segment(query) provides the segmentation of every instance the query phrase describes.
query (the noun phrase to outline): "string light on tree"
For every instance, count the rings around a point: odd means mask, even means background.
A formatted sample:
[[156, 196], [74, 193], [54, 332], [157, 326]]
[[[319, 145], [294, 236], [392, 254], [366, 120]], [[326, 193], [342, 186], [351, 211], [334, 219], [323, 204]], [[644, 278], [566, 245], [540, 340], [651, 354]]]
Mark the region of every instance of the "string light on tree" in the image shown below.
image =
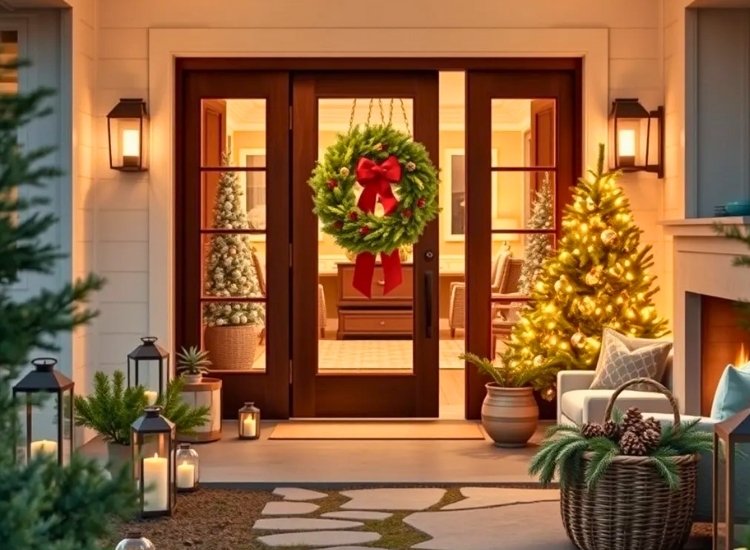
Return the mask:
[[652, 247], [640, 245], [640, 228], [633, 224], [628, 201], [622, 189], [616, 184], [617, 172], [604, 172], [602, 145], [597, 170], [580, 179], [573, 193], [572, 202], [566, 207], [557, 253], [548, 259], [531, 289], [532, 304], [522, 312], [522, 318], [513, 328], [503, 359], [511, 364], [550, 365], [534, 384], [544, 398], [553, 399], [556, 374], [559, 369], [585, 369], [594, 367], [599, 353], [603, 328], [608, 326], [637, 337], [659, 337], [667, 332], [666, 321], [658, 315], [651, 301], [658, 288], [652, 285], [654, 277], [646, 273], [653, 264]]

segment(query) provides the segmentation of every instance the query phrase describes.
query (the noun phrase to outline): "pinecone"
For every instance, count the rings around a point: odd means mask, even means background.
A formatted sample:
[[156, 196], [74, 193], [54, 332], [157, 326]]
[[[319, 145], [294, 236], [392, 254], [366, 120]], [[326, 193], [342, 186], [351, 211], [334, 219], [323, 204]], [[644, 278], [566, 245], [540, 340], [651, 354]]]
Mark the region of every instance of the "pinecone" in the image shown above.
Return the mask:
[[623, 455], [638, 456], [643, 456], [647, 454], [647, 449], [646, 445], [642, 440], [640, 436], [632, 431], [625, 431], [620, 439], [619, 446]]
[[644, 421], [644, 430], [653, 430], [660, 434], [661, 434], [661, 425], [658, 421], [653, 418], [655, 417], [650, 417]]
[[642, 414], [637, 407], [630, 407], [625, 414], [622, 421], [622, 432], [631, 431], [638, 433], [642, 433], [645, 428]]
[[600, 424], [596, 423], [584, 423], [581, 428], [581, 434], [586, 438], [591, 438], [603, 436], [604, 432], [603, 428]]
[[621, 431], [620, 427], [617, 423], [612, 420], [607, 420], [603, 427], [603, 435], [609, 439], [616, 442], [620, 440]]
[[646, 447], [647, 452], [651, 452], [658, 447], [661, 439], [661, 434], [652, 428], [648, 428], [640, 435], [640, 439]]

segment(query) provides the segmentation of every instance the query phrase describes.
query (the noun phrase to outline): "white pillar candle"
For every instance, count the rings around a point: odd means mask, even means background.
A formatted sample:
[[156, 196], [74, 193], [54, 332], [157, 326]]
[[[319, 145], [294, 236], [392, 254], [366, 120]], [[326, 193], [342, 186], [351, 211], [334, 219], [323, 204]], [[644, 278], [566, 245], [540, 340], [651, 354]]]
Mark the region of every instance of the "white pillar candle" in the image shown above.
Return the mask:
[[195, 465], [184, 462], [177, 465], [177, 487], [183, 489], [190, 489], [194, 487], [195, 483]]
[[257, 424], [256, 420], [254, 416], [247, 416], [243, 422], [243, 435], [247, 437], [255, 437], [257, 432]]
[[159, 457], [156, 452], [153, 457], [143, 459], [143, 477], [144, 495], [143, 512], [168, 510], [168, 502], [168, 486], [169, 482], [168, 463], [167, 458]]
[[156, 402], [158, 395], [157, 391], [147, 390], [144, 392], [147, 399], [147, 402], [148, 406], [152, 406]]
[[57, 442], [50, 440], [41, 440], [37, 441], [33, 441], [30, 446], [31, 450], [31, 460], [42, 454], [46, 454], [56, 456], [57, 454]]

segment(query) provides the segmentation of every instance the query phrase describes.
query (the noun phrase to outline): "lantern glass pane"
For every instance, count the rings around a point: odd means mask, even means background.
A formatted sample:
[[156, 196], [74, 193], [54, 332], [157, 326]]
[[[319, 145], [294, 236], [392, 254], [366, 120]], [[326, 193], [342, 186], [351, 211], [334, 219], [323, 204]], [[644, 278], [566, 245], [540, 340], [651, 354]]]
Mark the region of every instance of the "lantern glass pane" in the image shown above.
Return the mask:
[[644, 164], [645, 156], [645, 138], [647, 134], [647, 120], [643, 119], [635, 119], [621, 118], [617, 120], [617, 144], [618, 166], [622, 168], [641, 166]]
[[112, 162], [113, 167], [120, 167], [128, 169], [138, 169], [141, 164], [142, 146], [142, 137], [141, 120], [137, 118], [109, 118]]
[[191, 490], [196, 488], [199, 482], [200, 469], [198, 452], [188, 445], [182, 444], [176, 453], [176, 463], [177, 473], [176, 484], [178, 490]]
[[149, 399], [149, 404], [153, 404], [160, 389], [160, 377], [162, 380], [162, 390], [166, 391], [167, 370], [166, 359], [162, 360], [141, 360], [129, 360], [131, 367], [131, 375], [130, 384], [133, 386], [139, 385], [144, 387], [147, 392], [155, 392], [146, 394]]

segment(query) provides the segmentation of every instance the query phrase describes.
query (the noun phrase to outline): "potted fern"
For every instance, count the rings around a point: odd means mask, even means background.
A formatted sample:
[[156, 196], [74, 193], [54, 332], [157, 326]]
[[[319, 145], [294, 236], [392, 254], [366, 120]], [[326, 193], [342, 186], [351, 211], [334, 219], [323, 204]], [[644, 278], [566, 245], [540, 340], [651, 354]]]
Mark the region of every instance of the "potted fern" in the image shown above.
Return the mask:
[[[675, 398], [664, 386], [648, 378], [637, 378], [622, 385], [611, 395], [602, 424], [560, 425], [552, 426], [530, 466], [530, 473], [539, 477], [542, 484], [547, 485], [557, 476], [561, 487], [561, 510], [564, 527], [571, 539], [580, 550], [664, 548], [682, 548], [689, 534], [694, 515], [698, 454], [711, 452], [713, 448], [713, 433], [699, 430], [698, 419], [682, 423]], [[614, 409], [615, 400], [622, 391], [635, 384], [649, 384], [668, 397], [673, 409], [674, 421], [663, 426], [653, 418], [645, 419], [637, 408], [630, 408], [624, 415]]]
[[463, 353], [460, 358], [475, 366], [480, 372], [489, 376], [493, 381], [486, 384], [487, 394], [483, 402], [481, 412], [482, 426], [498, 447], [522, 447], [526, 445], [538, 426], [539, 409], [533, 394], [535, 388], [544, 387], [550, 376], [554, 376], [554, 371], [544, 364], [513, 363], [500, 359], [498, 364], [472, 353]]
[[187, 349], [183, 347], [177, 355], [178, 362], [177, 371], [180, 373], [186, 384], [197, 384], [201, 382], [204, 374], [208, 373], [211, 362], [208, 358], [209, 352], [205, 350], [201, 350], [196, 346], [192, 346]]
[[[101, 371], [94, 374], [94, 392], [88, 396], [75, 396], [75, 425], [93, 429], [104, 439], [108, 448], [110, 468], [114, 470], [122, 467], [130, 458], [130, 441], [131, 425], [143, 412], [148, 403], [144, 388], [140, 386], [126, 388], [124, 372], [116, 369], [111, 378]], [[169, 382], [166, 390], [157, 400], [155, 405], [162, 407], [162, 414], [175, 424], [178, 431], [189, 433], [207, 422], [209, 415], [208, 407], [191, 407], [182, 400], [181, 392], [184, 382], [178, 378]]]

